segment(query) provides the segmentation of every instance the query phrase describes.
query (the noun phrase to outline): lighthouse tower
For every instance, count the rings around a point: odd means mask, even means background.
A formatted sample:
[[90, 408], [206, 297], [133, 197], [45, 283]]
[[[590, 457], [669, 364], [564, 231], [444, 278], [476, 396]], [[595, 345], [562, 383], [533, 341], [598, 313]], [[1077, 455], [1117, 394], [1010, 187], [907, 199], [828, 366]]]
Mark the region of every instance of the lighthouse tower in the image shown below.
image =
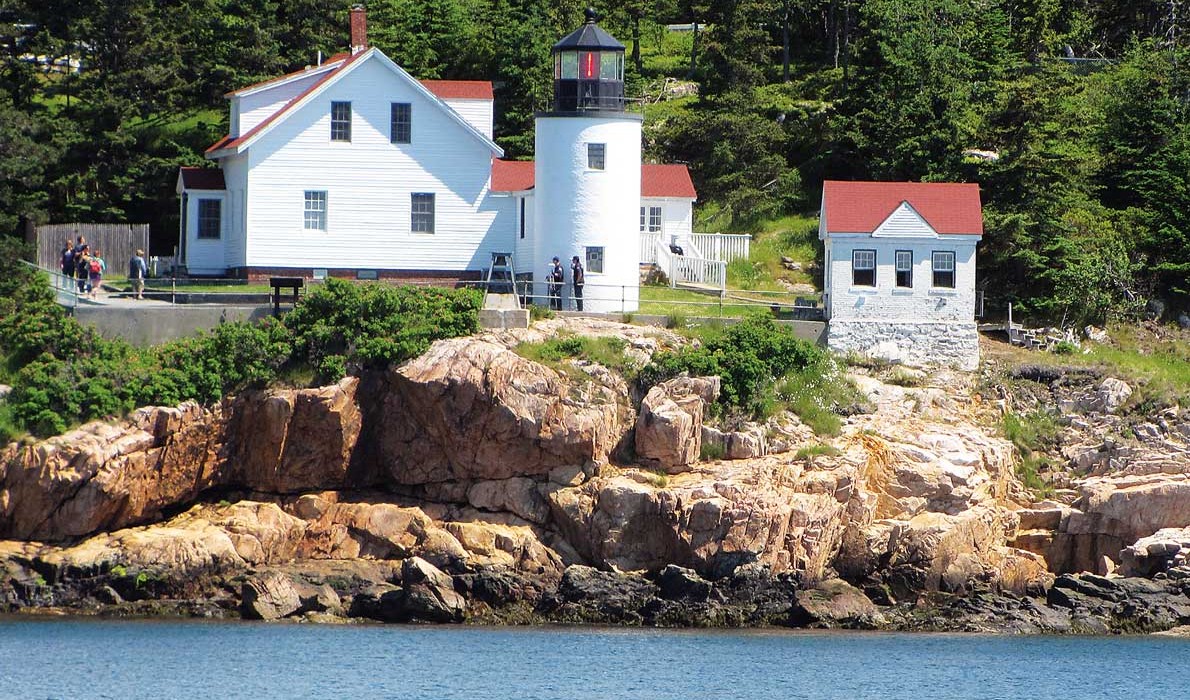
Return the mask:
[[534, 279], [539, 296], [548, 293], [544, 279], [553, 256], [562, 260], [566, 282], [563, 293], [563, 308], [576, 308], [572, 295], [570, 259], [577, 255], [585, 269], [584, 311], [602, 312], [636, 311], [639, 297], [639, 211], [641, 192], [641, 115], [624, 111], [624, 46], [595, 24], [596, 12], [588, 8], [584, 25], [555, 44], [552, 50], [554, 65], [554, 97], [552, 111], [536, 114]]

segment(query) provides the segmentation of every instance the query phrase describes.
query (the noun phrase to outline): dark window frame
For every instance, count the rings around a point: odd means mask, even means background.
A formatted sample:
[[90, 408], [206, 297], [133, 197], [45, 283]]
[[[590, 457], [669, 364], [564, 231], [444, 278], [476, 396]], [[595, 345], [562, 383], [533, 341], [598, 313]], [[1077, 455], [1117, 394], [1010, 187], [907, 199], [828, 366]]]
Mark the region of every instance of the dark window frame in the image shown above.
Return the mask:
[[[222, 218], [222, 200], [217, 198], [198, 198], [197, 203], [197, 220], [196, 237], [201, 240], [221, 240]], [[213, 207], [214, 213], [209, 212]]]
[[395, 102], [390, 104], [390, 143], [407, 144], [411, 143], [412, 125], [411, 103], [403, 103]]
[[526, 198], [522, 197], [520, 200], [519, 210], [520, 208], [519, 235], [520, 239], [524, 239], [526, 235], [526, 226], [525, 222], [526, 208]]
[[[877, 277], [876, 273], [877, 263], [877, 255], [875, 249], [853, 249], [851, 265], [852, 269], [852, 287], [864, 287], [875, 288], [877, 285]], [[871, 254], [871, 268], [857, 266], [857, 259], [860, 254]], [[867, 279], [870, 274], [870, 282], [861, 281]]]
[[649, 209], [648, 232], [652, 233], [661, 232], [663, 224], [663, 208], [660, 206], [650, 206]]
[[[584, 251], [585, 265], [584, 272], [594, 274], [603, 274], [605, 259], [605, 246], [587, 246]], [[593, 251], [598, 251], [597, 257], [592, 257]]]
[[434, 193], [418, 192], [411, 194], [411, 233], [435, 234], [436, 222], [436, 198]]
[[[900, 288], [913, 288], [913, 250], [896, 250], [894, 254], [895, 287]], [[901, 255], [908, 255], [909, 259], [909, 264], [907, 269], [901, 269], [900, 261]]]
[[599, 171], [606, 171], [606, 143], [587, 143], [588, 170]]
[[[955, 289], [957, 278], [957, 258], [954, 251], [932, 251], [931, 256], [932, 284], [933, 288], [942, 289]], [[949, 258], [950, 264], [950, 270], [938, 268], [939, 256], [943, 256], [942, 260]]]
[[352, 120], [351, 101], [331, 101], [331, 123], [330, 140], [340, 142], [351, 142]]

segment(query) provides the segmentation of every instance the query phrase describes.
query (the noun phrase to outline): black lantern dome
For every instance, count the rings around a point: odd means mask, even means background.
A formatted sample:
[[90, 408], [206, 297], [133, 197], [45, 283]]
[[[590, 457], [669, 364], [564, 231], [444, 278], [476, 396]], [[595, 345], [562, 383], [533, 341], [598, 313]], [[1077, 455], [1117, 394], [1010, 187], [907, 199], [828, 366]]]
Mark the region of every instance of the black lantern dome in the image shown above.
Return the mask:
[[554, 112], [611, 111], [623, 112], [624, 108], [624, 46], [596, 24], [596, 11], [588, 7], [584, 25], [555, 44], [552, 49], [554, 61]]

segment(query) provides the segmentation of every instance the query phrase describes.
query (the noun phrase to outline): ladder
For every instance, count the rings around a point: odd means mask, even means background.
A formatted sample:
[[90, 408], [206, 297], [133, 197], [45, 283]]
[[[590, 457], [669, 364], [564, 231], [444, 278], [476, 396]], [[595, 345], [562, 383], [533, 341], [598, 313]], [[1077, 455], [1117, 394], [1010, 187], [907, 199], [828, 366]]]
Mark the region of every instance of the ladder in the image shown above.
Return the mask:
[[512, 253], [506, 252], [493, 252], [490, 263], [484, 281], [484, 308], [520, 309], [520, 301], [516, 293], [515, 267]]

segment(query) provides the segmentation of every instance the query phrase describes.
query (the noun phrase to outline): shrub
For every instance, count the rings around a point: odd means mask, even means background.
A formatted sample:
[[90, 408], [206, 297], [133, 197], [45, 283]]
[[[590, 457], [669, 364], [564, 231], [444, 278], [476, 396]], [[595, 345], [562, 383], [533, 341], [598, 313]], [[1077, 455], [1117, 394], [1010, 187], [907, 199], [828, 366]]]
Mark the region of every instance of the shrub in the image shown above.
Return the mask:
[[643, 386], [649, 386], [686, 372], [693, 376], [718, 375], [721, 379], [720, 403], [724, 408], [758, 416], [773, 412], [772, 393], [775, 381], [812, 366], [817, 367], [830, 360], [826, 353], [808, 341], [797, 338], [788, 328], [776, 324], [770, 316], [754, 315], [719, 332], [708, 333], [700, 346], [683, 348], [675, 352], [658, 353], [638, 377]]
[[804, 446], [798, 449], [795, 454], [795, 459], [810, 459], [816, 456], [836, 456], [841, 453], [838, 449], [830, 445], [820, 443], [820, 444]]
[[700, 461], [715, 461], [723, 459], [726, 454], [726, 448], [722, 443], [714, 442], [708, 442], [704, 441], [701, 445], [700, 452]]
[[628, 344], [623, 338], [603, 336], [598, 337], [576, 336], [564, 336], [539, 343], [524, 343], [516, 347], [515, 351], [523, 357], [544, 364], [564, 373], [566, 369], [563, 361], [570, 359], [580, 359], [595, 363], [618, 371], [630, 380], [637, 371], [636, 365], [624, 352]]
[[[0, 350], [4, 358], [3, 374], [11, 378], [13, 389], [0, 414], [0, 437], [12, 438], [23, 428], [39, 436], [61, 433], [77, 422], [120, 415], [137, 406], [155, 404], [173, 405], [188, 399], [210, 404], [230, 393], [267, 386], [279, 377], [314, 373], [319, 381], [336, 381], [349, 371], [400, 362], [424, 352], [433, 340], [476, 332], [481, 295], [475, 290], [422, 289], [330, 280], [311, 293], [282, 321], [224, 323], [208, 332], [145, 350], [137, 350], [122, 341], [105, 339], [77, 323], [57, 305], [47, 279], [11, 258], [0, 260]], [[0, 241], [0, 257], [12, 247]]]
[[532, 321], [536, 321], [546, 319], [553, 319], [555, 315], [554, 311], [549, 307], [537, 304], [532, 304], [529, 306], [530, 318]]
[[891, 370], [886, 378], [887, 383], [899, 386], [910, 388], [923, 386], [926, 382], [923, 374], [898, 366]]
[[285, 318], [284, 324], [293, 333], [294, 357], [306, 361], [316, 370], [318, 381], [336, 381], [345, 372], [402, 362], [423, 353], [433, 340], [478, 332], [478, 311], [482, 302], [482, 293], [473, 289], [449, 290], [437, 288], [396, 287], [380, 284], [358, 284], [332, 278], [311, 293]]

